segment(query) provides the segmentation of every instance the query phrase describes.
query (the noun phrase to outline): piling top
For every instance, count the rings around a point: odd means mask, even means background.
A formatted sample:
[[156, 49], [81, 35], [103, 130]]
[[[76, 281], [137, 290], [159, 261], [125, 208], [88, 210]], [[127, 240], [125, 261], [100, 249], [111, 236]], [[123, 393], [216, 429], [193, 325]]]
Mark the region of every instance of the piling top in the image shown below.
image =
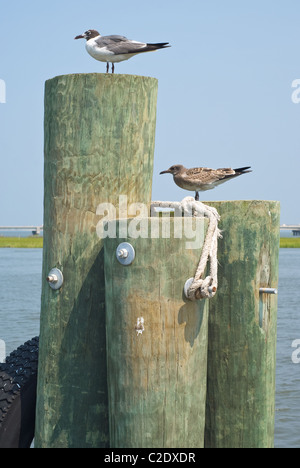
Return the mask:
[[70, 79], [77, 79], [75, 78], [81, 79], [84, 77], [93, 79], [104, 80], [108, 81], [109, 80], [114, 80], [118, 83], [121, 80], [155, 80], [153, 81], [158, 82], [157, 78], [138, 75], [124, 74], [118, 74], [98, 73], [73, 73], [75, 74], [70, 74], [58, 75], [45, 81], [47, 83], [53, 80]]

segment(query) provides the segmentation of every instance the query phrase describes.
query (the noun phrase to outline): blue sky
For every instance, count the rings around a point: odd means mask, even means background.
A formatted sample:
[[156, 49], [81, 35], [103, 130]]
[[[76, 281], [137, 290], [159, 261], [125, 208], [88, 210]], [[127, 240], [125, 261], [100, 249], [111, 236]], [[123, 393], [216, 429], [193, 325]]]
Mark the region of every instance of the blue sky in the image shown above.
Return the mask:
[[171, 175], [159, 176], [159, 172], [178, 162], [188, 167], [239, 167], [251, 164], [253, 172], [205, 193], [200, 199], [211, 200], [260, 199], [280, 200], [282, 209], [281, 223], [300, 223], [300, 210], [298, 200], [300, 157], [300, 104], [292, 103], [293, 81], [300, 78], [300, 0], [184, 0], [121, 1], [107, 2], [90, 0], [86, 2], [75, 0], [34, 0], [7, 2], [1, 1], [0, 34], [0, 79], [6, 83], [6, 103], [0, 103], [0, 225], [42, 224], [43, 218], [43, 97], [45, 80], [61, 74], [78, 73], [105, 72], [105, 64], [95, 61], [85, 52], [84, 41], [74, 41], [74, 36], [90, 28], [97, 29], [103, 34], [120, 34], [132, 39], [148, 42], [170, 42], [173, 47], [153, 54], [145, 54], [116, 65], [116, 73], [145, 75], [158, 78], [159, 86], [152, 200], [180, 200], [188, 194], [174, 184]]

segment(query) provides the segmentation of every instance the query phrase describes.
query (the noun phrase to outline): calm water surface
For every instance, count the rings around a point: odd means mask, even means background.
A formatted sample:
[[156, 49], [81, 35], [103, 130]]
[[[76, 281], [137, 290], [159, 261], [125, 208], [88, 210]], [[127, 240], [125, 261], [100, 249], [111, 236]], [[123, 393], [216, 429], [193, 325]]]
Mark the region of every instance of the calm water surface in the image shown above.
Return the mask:
[[279, 276], [278, 315], [277, 346], [276, 406], [276, 419], [275, 446], [279, 448], [300, 448], [300, 364], [294, 364], [292, 360], [292, 354], [296, 349], [291, 347], [294, 340], [300, 340], [300, 249], [280, 249], [280, 255]]
[[0, 248], [0, 339], [4, 340], [6, 344], [6, 353], [9, 354], [21, 344], [35, 336], [39, 335], [39, 325], [40, 311], [41, 289], [42, 255], [42, 249], [12, 249]]
[[[300, 338], [300, 249], [280, 249], [280, 277], [278, 303], [277, 381], [276, 390], [276, 418], [275, 447], [285, 447], [300, 448], [300, 364], [292, 363], [292, 354], [295, 350], [292, 346], [292, 342]], [[5, 341], [7, 354], [29, 339], [39, 334], [40, 297], [41, 291], [42, 249], [0, 249], [0, 339]]]

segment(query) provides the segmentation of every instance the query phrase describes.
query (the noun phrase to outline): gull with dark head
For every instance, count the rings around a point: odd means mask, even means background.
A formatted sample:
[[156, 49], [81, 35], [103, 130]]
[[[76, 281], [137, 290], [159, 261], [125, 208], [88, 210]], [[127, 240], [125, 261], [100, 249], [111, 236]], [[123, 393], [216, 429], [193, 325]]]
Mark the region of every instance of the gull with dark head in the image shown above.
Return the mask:
[[195, 191], [195, 200], [199, 201], [199, 191], [205, 191], [213, 189], [217, 186], [231, 179], [253, 171], [247, 170], [251, 167], [244, 167], [235, 169], [225, 168], [213, 169], [202, 167], [188, 169], [181, 165], [177, 164], [172, 166], [167, 170], [160, 172], [160, 174], [169, 173], [173, 175], [174, 182], [180, 187], [186, 190]]
[[146, 52], [149, 52], [168, 47], [170, 47], [169, 43], [146, 43], [130, 40], [123, 36], [115, 35], [102, 36], [98, 31], [91, 29], [75, 37], [75, 39], [86, 39], [86, 50], [94, 59], [107, 63], [106, 72], [109, 73], [109, 63], [112, 63], [112, 73], [114, 73], [114, 63], [127, 60], [135, 55]]

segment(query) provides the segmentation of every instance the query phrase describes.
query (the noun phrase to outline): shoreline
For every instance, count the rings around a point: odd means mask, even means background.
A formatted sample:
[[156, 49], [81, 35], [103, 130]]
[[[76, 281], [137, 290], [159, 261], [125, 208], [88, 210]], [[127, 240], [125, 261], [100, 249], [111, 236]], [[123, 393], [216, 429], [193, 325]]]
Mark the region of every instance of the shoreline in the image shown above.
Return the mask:
[[283, 238], [284, 237], [280, 238], [280, 248], [300, 248], [300, 237], [293, 237]]
[[31, 236], [27, 237], [0, 237], [0, 248], [43, 248], [43, 237], [39, 236]]
[[[43, 236], [30, 236], [28, 237], [0, 237], [0, 248], [43, 248]], [[300, 237], [291, 237], [285, 238], [281, 237], [280, 240], [280, 248], [300, 248]]]

